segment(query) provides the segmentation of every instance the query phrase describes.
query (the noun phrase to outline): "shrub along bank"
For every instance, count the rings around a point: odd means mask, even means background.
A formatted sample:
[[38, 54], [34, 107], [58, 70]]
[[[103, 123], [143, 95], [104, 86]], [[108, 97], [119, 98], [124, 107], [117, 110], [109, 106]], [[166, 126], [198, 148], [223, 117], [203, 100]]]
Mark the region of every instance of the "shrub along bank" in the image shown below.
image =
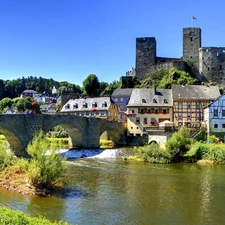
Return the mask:
[[135, 148], [135, 155], [136, 159], [154, 163], [164, 163], [185, 162], [196, 162], [203, 159], [212, 161], [216, 164], [225, 164], [225, 144], [220, 144], [210, 143], [210, 144], [203, 142], [194, 142], [190, 137], [189, 130], [185, 127], [181, 127], [179, 131], [174, 133], [170, 139], [169, 138], [166, 145], [166, 149], [162, 149], [156, 144], [147, 145]]
[[68, 223], [58, 222], [52, 222], [43, 217], [36, 218], [34, 217], [30, 217], [26, 214], [22, 212], [15, 210], [5, 208], [0, 206], [0, 224], [5, 225], [68, 225]]
[[5, 145], [0, 145], [0, 185], [9, 189], [15, 190], [21, 192], [25, 194], [37, 194], [44, 195], [48, 194], [58, 188], [62, 187], [66, 182], [66, 166], [65, 161], [60, 154], [55, 154], [55, 148], [51, 146], [49, 149], [49, 144], [47, 139], [42, 130], [33, 138], [33, 140], [28, 144], [27, 151], [31, 157], [30, 159], [20, 159], [15, 157], [12, 153], [7, 153]]

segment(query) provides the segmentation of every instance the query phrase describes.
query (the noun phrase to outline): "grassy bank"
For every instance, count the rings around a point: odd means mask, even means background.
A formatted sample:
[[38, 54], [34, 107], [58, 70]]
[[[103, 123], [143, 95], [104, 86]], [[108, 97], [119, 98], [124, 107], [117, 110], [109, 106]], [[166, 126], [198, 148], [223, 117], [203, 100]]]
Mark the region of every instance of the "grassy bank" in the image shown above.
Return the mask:
[[0, 206], [0, 224], [3, 225], [68, 225], [68, 223], [58, 222], [52, 222], [43, 217], [35, 218], [37, 217], [31, 217], [28, 215], [20, 211], [16, 210], [9, 209], [4, 207]]

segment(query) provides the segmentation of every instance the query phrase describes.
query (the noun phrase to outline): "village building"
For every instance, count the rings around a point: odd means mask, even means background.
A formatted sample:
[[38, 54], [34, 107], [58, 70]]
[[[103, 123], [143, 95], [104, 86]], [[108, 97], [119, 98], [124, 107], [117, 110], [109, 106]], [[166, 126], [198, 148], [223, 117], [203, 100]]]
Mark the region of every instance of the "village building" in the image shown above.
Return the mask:
[[133, 88], [119, 88], [115, 90], [114, 91], [111, 96], [111, 97], [115, 104], [117, 104], [117, 105], [119, 109], [118, 118], [118, 122], [126, 122], [127, 120], [125, 113], [127, 109], [127, 105], [129, 101]]
[[70, 99], [62, 108], [60, 112], [69, 115], [74, 115], [86, 117], [92, 117], [110, 120], [118, 121], [118, 114], [119, 110], [117, 105], [112, 101], [110, 97], [98, 97], [96, 98], [92, 98], [74, 99]]
[[20, 97], [23, 98], [30, 97], [34, 98], [37, 94], [37, 92], [33, 90], [24, 90], [21, 95]]
[[171, 89], [159, 89], [153, 88], [155, 89], [133, 89], [127, 108], [126, 114], [127, 116], [127, 132], [128, 136], [143, 136], [143, 134], [148, 134], [148, 131], [154, 129], [158, 129], [160, 122], [166, 121], [173, 122], [172, 105], [173, 105], [172, 98], [172, 93]]
[[172, 85], [173, 112], [173, 117], [174, 125], [176, 126], [180, 126], [182, 125], [190, 127], [200, 127], [201, 123], [204, 119], [204, 108], [218, 97], [220, 96], [219, 86], [192, 85]]
[[225, 141], [225, 95], [221, 95], [221, 96], [204, 108], [204, 121], [207, 128], [208, 137], [208, 141], [209, 141], [209, 137], [210, 135], [214, 135], [219, 138]]

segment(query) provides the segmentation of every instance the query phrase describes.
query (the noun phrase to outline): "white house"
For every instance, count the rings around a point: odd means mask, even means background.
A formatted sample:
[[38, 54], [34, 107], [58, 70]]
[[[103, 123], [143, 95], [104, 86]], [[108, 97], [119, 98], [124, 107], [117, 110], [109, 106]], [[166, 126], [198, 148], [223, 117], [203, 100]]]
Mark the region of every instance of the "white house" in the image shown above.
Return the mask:
[[225, 141], [225, 95], [222, 95], [216, 99], [206, 107], [205, 106], [204, 113], [204, 121], [207, 128], [208, 134], [208, 138], [210, 135], [214, 135]]

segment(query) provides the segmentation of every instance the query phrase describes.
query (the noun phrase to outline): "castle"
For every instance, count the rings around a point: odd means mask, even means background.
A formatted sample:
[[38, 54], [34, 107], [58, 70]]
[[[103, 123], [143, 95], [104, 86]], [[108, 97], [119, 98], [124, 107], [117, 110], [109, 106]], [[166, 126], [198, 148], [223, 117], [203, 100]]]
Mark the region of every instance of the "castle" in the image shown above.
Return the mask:
[[[169, 70], [172, 66], [180, 70], [187, 70], [193, 74], [199, 81], [217, 85], [221, 87], [225, 88], [225, 47], [201, 47], [201, 29], [192, 27], [190, 28], [183, 28], [183, 57], [179, 58], [175, 58], [159, 57], [156, 56], [156, 41], [155, 37], [150, 37], [136, 38], [136, 58], [135, 75], [139, 81], [143, 80], [146, 77], [151, 77], [152, 73], [160, 69]], [[126, 76], [131, 76], [135, 74], [133, 70], [126, 73]]]

